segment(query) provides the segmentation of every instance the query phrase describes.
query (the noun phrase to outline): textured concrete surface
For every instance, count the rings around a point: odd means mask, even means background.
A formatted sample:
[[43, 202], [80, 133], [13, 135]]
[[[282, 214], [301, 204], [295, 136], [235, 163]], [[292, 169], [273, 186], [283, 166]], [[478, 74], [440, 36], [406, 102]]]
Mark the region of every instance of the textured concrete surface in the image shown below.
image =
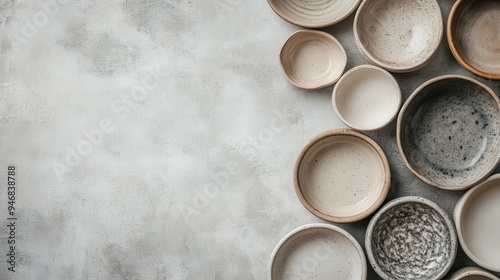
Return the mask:
[[[328, 129], [345, 127], [335, 114], [330, 101], [332, 88], [310, 91], [297, 89], [286, 81], [279, 68], [278, 53], [285, 39], [298, 28], [277, 17], [265, 1], [221, 0], [136, 0], [108, 1], [2, 0], [0, 6], [0, 224], [0, 279], [266, 279], [269, 257], [276, 244], [286, 233], [303, 224], [321, 222], [301, 205], [293, 190], [292, 173], [295, 158], [302, 146], [313, 136]], [[394, 122], [386, 128], [368, 134], [377, 140], [387, 153], [392, 169], [393, 181], [388, 199], [406, 195], [419, 195], [437, 202], [450, 214], [461, 193], [441, 191], [420, 182], [403, 164], [397, 151]], [[424, 80], [443, 74], [456, 73], [471, 76], [455, 62], [444, 40], [437, 55], [428, 66], [417, 72], [397, 76], [405, 99]], [[8, 271], [7, 169], [9, 165], [16, 165], [16, 273]], [[367, 62], [355, 48], [351, 17], [324, 30], [334, 35], [344, 46], [348, 55], [348, 69]], [[362, 243], [367, 220], [343, 226]], [[452, 271], [472, 263], [461, 250]], [[443, 0], [439, 2], [446, 19], [454, 0]], [[498, 94], [500, 83], [478, 79], [490, 85]], [[371, 270], [368, 279], [378, 279]]]

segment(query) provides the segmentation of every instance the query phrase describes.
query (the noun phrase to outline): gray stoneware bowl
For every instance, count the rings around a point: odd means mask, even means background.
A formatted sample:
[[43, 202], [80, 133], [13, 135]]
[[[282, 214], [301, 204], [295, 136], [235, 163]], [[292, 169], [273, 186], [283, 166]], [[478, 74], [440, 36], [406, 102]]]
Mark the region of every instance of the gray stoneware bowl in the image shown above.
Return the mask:
[[389, 202], [374, 216], [370, 222], [366, 233], [365, 244], [369, 262], [380, 277], [384, 279], [400, 279], [429, 280], [440, 279], [445, 276], [453, 264], [457, 249], [457, 237], [452, 221], [438, 205], [424, 198], [411, 196], [396, 199]]
[[429, 80], [416, 89], [403, 106], [398, 117], [397, 126], [397, 140], [400, 153], [406, 166], [417, 176], [428, 184], [446, 190], [462, 190], [467, 189], [485, 179], [492, 173], [500, 161], [500, 101], [496, 94], [487, 86], [471, 78], [455, 75], [446, 75]]

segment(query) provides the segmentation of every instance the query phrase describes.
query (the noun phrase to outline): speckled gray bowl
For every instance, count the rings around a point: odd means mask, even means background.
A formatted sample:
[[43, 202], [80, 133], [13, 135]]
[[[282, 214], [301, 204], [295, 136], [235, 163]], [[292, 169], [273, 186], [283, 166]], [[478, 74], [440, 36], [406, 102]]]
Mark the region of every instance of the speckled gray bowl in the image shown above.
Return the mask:
[[466, 267], [459, 270], [452, 275], [449, 279], [450, 280], [500, 280], [499, 278], [485, 270], [478, 267]]
[[433, 186], [447, 190], [461, 190], [469, 188], [483, 180], [492, 173], [500, 161], [500, 101], [496, 94], [487, 86], [471, 78], [455, 75], [446, 75], [429, 80], [416, 89], [403, 106], [398, 117], [397, 126], [397, 140], [400, 153], [406, 166], [417, 176], [425, 182]]
[[450, 269], [455, 259], [457, 247], [457, 237], [452, 221], [444, 211], [436, 204], [424, 198], [412, 196], [395, 199], [389, 202], [373, 217], [368, 226], [365, 239], [365, 244], [369, 262], [377, 273], [384, 279], [398, 279], [428, 280], [441, 279]]

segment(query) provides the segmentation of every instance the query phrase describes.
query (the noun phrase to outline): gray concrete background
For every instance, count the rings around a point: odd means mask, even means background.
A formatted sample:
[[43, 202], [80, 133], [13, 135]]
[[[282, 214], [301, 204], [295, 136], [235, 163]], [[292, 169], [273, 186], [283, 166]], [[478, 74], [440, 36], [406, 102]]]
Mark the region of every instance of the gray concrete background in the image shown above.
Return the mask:
[[[332, 88], [308, 91], [293, 87], [284, 78], [279, 67], [278, 54], [285, 39], [299, 28], [284, 21], [271, 10], [266, 1], [220, 0], [142, 0], [105, 1], [5, 0], [0, 2], [0, 182], [7, 182], [7, 166], [14, 164], [17, 168], [16, 225], [16, 273], [7, 272], [7, 226], [0, 227], [0, 279], [266, 279], [269, 257], [276, 244], [285, 234], [301, 225], [320, 221], [301, 205], [293, 190], [292, 171], [295, 159], [302, 146], [315, 135], [328, 129], [345, 127], [335, 114], [330, 101]], [[450, 213], [462, 192], [440, 191], [421, 182], [403, 165], [397, 150], [394, 122], [382, 130], [369, 133], [384, 149], [392, 167], [392, 182], [388, 200], [405, 195], [419, 195], [435, 201]], [[420, 83], [436, 76], [453, 73], [473, 76], [457, 65], [444, 39], [440, 50], [429, 65], [414, 73], [396, 75], [405, 100]], [[367, 62], [355, 47], [351, 16], [341, 23], [325, 29], [342, 43], [348, 55], [347, 69]], [[355, 236], [363, 246], [366, 221], [341, 226]], [[0, 192], [0, 223], [7, 225], [7, 191], [3, 186]], [[460, 249], [452, 271], [472, 263]], [[454, 0], [441, 0], [440, 4], [445, 20]], [[500, 93], [500, 83], [478, 79]], [[379, 279], [370, 269], [368, 279]]]

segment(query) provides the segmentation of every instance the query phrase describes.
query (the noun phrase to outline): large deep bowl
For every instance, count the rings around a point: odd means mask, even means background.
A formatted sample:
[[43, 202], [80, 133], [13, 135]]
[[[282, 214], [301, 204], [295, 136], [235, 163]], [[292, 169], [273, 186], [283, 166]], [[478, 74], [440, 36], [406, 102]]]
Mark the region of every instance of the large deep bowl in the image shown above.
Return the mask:
[[426, 65], [435, 54], [440, 44], [443, 34], [443, 21], [440, 8], [436, 0], [371, 0], [362, 2], [356, 14], [354, 21], [354, 33], [357, 46], [365, 58], [374, 64], [392, 72], [408, 72], [416, 70]]
[[441, 279], [450, 269], [455, 259], [457, 247], [457, 239], [453, 223], [446, 213], [436, 203], [424, 198], [412, 196], [399, 198], [389, 202], [378, 211], [369, 223], [365, 239], [365, 245], [369, 261], [373, 268], [383, 279], [400, 280], [434, 280]]
[[400, 153], [406, 166], [416, 175], [426, 183], [436, 187], [448, 190], [461, 190], [469, 188], [483, 180], [492, 173], [500, 161], [500, 101], [496, 94], [487, 86], [471, 78], [455, 75], [446, 75], [429, 80], [416, 89], [403, 106], [398, 117], [397, 126], [397, 140]]
[[500, 80], [500, 1], [496, 0], [457, 0], [450, 13], [447, 26], [447, 37], [450, 48], [454, 56], [463, 67], [473, 73], [484, 78]]

